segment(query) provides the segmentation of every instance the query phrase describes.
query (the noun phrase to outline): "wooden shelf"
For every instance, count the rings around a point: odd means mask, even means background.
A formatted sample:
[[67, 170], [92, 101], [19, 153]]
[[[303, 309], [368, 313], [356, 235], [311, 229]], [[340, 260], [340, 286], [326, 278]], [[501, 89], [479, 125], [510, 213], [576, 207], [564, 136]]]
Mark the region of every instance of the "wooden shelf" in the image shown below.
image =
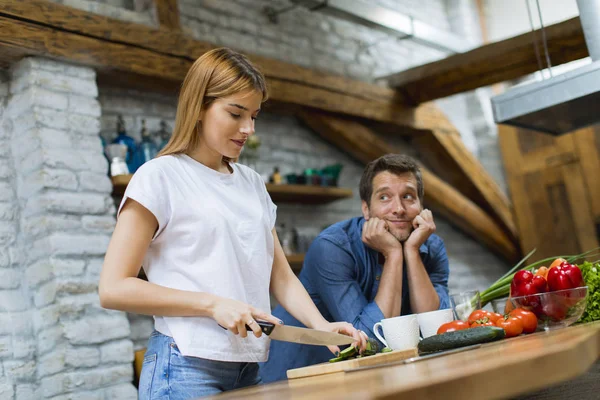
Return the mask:
[[113, 193], [111, 193], [115, 196], [122, 196], [124, 193], [126, 188], [130, 181], [132, 177], [132, 173], [127, 175], [122, 175], [112, 176], [111, 178], [113, 186]]
[[279, 185], [271, 184], [267, 184], [267, 189], [272, 199], [275, 203], [280, 202], [288, 202], [307, 204], [323, 204], [346, 198], [351, 198], [353, 194], [351, 189], [332, 187], [328, 187], [305, 185], [295, 185], [283, 184]]
[[[291, 202], [305, 204], [323, 204], [346, 198], [351, 198], [353, 194], [351, 189], [332, 187], [326, 187], [306, 185], [291, 185], [285, 184], [279, 185], [271, 184], [267, 184], [267, 189], [272, 199], [276, 203], [280, 203]], [[126, 187], [133, 175], [119, 175], [111, 178], [113, 183], [113, 196], [121, 196], [124, 194]]]

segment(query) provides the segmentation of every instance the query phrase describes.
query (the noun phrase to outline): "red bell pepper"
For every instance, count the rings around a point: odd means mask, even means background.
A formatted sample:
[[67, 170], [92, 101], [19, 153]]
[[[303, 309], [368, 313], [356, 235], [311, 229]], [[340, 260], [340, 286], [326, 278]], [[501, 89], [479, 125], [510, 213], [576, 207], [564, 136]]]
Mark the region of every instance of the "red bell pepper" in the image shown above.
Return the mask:
[[511, 283], [510, 296], [513, 297], [524, 297], [519, 300], [519, 306], [526, 306], [533, 310], [536, 314], [541, 313], [542, 309], [541, 301], [539, 296], [534, 296], [537, 294], [547, 292], [547, 284], [545, 279], [541, 276], [535, 276], [532, 272], [525, 270], [516, 272]]
[[511, 288], [510, 292], [512, 297], [516, 297], [539, 294], [547, 291], [546, 280], [541, 276], [535, 276], [531, 271], [524, 270], [516, 272], [511, 283]]
[[570, 264], [565, 261], [558, 266], [551, 268], [548, 272], [547, 280], [550, 291], [554, 291], [570, 289], [580, 287], [585, 285], [580, 269], [575, 265]]

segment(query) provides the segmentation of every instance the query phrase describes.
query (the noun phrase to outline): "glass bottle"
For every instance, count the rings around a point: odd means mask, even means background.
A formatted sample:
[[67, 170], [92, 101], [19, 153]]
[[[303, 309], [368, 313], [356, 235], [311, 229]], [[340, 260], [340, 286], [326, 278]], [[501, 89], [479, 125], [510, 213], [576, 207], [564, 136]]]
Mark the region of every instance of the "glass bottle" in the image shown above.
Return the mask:
[[164, 149], [170, 139], [171, 135], [171, 133], [167, 128], [167, 123], [163, 120], [161, 120], [160, 125], [160, 129], [158, 133], [158, 138], [160, 142], [158, 146], [158, 151]]
[[124, 144], [127, 148], [126, 162], [130, 173], [134, 173], [137, 168], [137, 163], [135, 159], [136, 145], [135, 140], [127, 134], [125, 127], [125, 123], [122, 115], [118, 115], [117, 124], [117, 136], [112, 143], [119, 144]]
[[151, 136], [146, 127], [145, 120], [142, 120], [142, 125], [141, 134], [142, 140], [138, 148], [136, 153], [137, 163], [138, 167], [146, 162], [151, 160], [155, 157], [158, 152], [157, 146], [153, 141]]

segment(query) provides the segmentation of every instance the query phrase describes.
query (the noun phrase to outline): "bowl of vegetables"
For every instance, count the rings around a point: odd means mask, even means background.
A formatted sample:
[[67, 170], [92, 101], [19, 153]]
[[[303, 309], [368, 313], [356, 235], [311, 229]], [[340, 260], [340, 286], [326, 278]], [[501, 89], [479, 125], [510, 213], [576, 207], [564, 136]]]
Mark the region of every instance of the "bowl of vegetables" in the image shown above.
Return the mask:
[[510, 301], [514, 307], [521, 308], [532, 311], [536, 316], [538, 320], [538, 329], [550, 330], [550, 329], [569, 326], [578, 321], [586, 309], [588, 286], [581, 286], [581, 287], [559, 290], [521, 296], [511, 297]]
[[532, 311], [538, 319], [538, 327], [548, 330], [557, 327], [569, 326], [577, 321], [583, 314], [586, 307], [588, 290], [579, 267], [563, 259], [556, 259], [549, 268], [541, 267], [534, 275], [531, 271], [523, 270], [519, 271], [515, 274], [511, 283], [510, 294], [510, 300], [513, 306], [527, 309]]

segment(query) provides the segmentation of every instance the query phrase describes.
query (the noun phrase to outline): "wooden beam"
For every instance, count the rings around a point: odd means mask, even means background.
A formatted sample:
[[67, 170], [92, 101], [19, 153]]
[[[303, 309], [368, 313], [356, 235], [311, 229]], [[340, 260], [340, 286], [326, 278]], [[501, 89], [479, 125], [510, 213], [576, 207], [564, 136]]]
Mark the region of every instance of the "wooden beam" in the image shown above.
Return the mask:
[[[0, 16], [0, 48], [14, 50], [14, 52], [0, 51], [0, 55], [9, 54], [13, 57], [36, 56], [48, 57], [90, 66], [103, 72], [105, 79], [112, 76], [117, 81], [122, 80], [122, 75], [134, 74], [142, 78], [136, 81], [141, 85], [148, 85], [153, 88], [157, 87], [154, 79], [171, 82], [172, 88], [176, 90], [192, 63], [189, 59], [166, 55], [135, 46], [77, 34], [64, 30], [59, 30], [39, 24]], [[402, 122], [407, 119], [399, 119], [401, 108], [391, 103], [371, 100], [361, 96], [333, 91], [325, 87], [317, 87], [304, 83], [266, 76], [270, 92], [270, 101], [285, 104], [310, 107], [390, 123]]]
[[179, 30], [181, 29], [180, 25], [178, 3], [178, 0], [154, 0], [156, 10], [160, 26], [170, 30]]
[[[414, 105], [493, 84], [521, 77], [539, 69], [533, 46], [532, 33], [526, 33], [521, 35], [477, 48], [468, 52], [454, 55], [447, 58], [388, 76], [391, 86], [400, 91], [405, 99]], [[587, 57], [588, 53], [579, 18], [574, 18], [546, 27], [546, 33], [550, 58], [554, 66]], [[541, 32], [536, 31], [537, 38], [541, 38]]]
[[[172, 82], [173, 88], [177, 88], [192, 62], [213, 46], [186, 37], [179, 32], [146, 27], [142, 25], [118, 21], [45, 1], [33, 0], [23, 3], [0, 0], [0, 22], [9, 29], [0, 30], [0, 47], [17, 48], [19, 56], [33, 55], [49, 57], [91, 66], [119, 79], [122, 74], [132, 74], [153, 78], [145, 80], [137, 80], [138, 84], [155, 86], [152, 80], [157, 78]], [[388, 123], [397, 123], [408, 119], [397, 119], [404, 106], [395, 91], [341, 77], [315, 71], [290, 64], [257, 56], [250, 56], [266, 74], [271, 100], [277, 103], [305, 106]]]
[[157, 77], [175, 82], [181, 81], [192, 63], [181, 58], [169, 57], [144, 49], [76, 34], [22, 21], [0, 17], [0, 47], [12, 49], [14, 56], [34, 55], [60, 59], [89, 66], [117, 74], [121, 71], [140, 74], [149, 78]]
[[[218, 46], [195, 39], [179, 31], [172, 31], [163, 27], [155, 28], [118, 20], [43, 0], [29, 0], [25, 2], [16, 2], [12, 0], [0, 0], [0, 9], [4, 15], [74, 33], [104, 40], [143, 48], [160, 54], [184, 58], [192, 62], [207, 51]], [[258, 65], [266, 76], [286, 82], [293, 82], [305, 86], [319, 88], [339, 94], [357, 97], [383, 103], [391, 103], [399, 106], [404, 103], [395, 90], [309, 69], [296, 65], [260, 56], [246, 54], [250, 59]]]
[[[519, 253], [517, 246], [499, 225], [483, 210], [451, 186], [446, 183], [425, 167], [421, 167], [426, 191], [425, 204], [434, 210], [466, 233], [482, 243], [495, 252], [511, 262], [517, 260]], [[402, 152], [397, 148], [393, 147], [377, 136], [372, 130], [357, 122], [328, 115], [309, 111], [305, 111], [298, 113], [301, 119], [318, 134], [362, 163], [367, 163], [384, 154]]]

